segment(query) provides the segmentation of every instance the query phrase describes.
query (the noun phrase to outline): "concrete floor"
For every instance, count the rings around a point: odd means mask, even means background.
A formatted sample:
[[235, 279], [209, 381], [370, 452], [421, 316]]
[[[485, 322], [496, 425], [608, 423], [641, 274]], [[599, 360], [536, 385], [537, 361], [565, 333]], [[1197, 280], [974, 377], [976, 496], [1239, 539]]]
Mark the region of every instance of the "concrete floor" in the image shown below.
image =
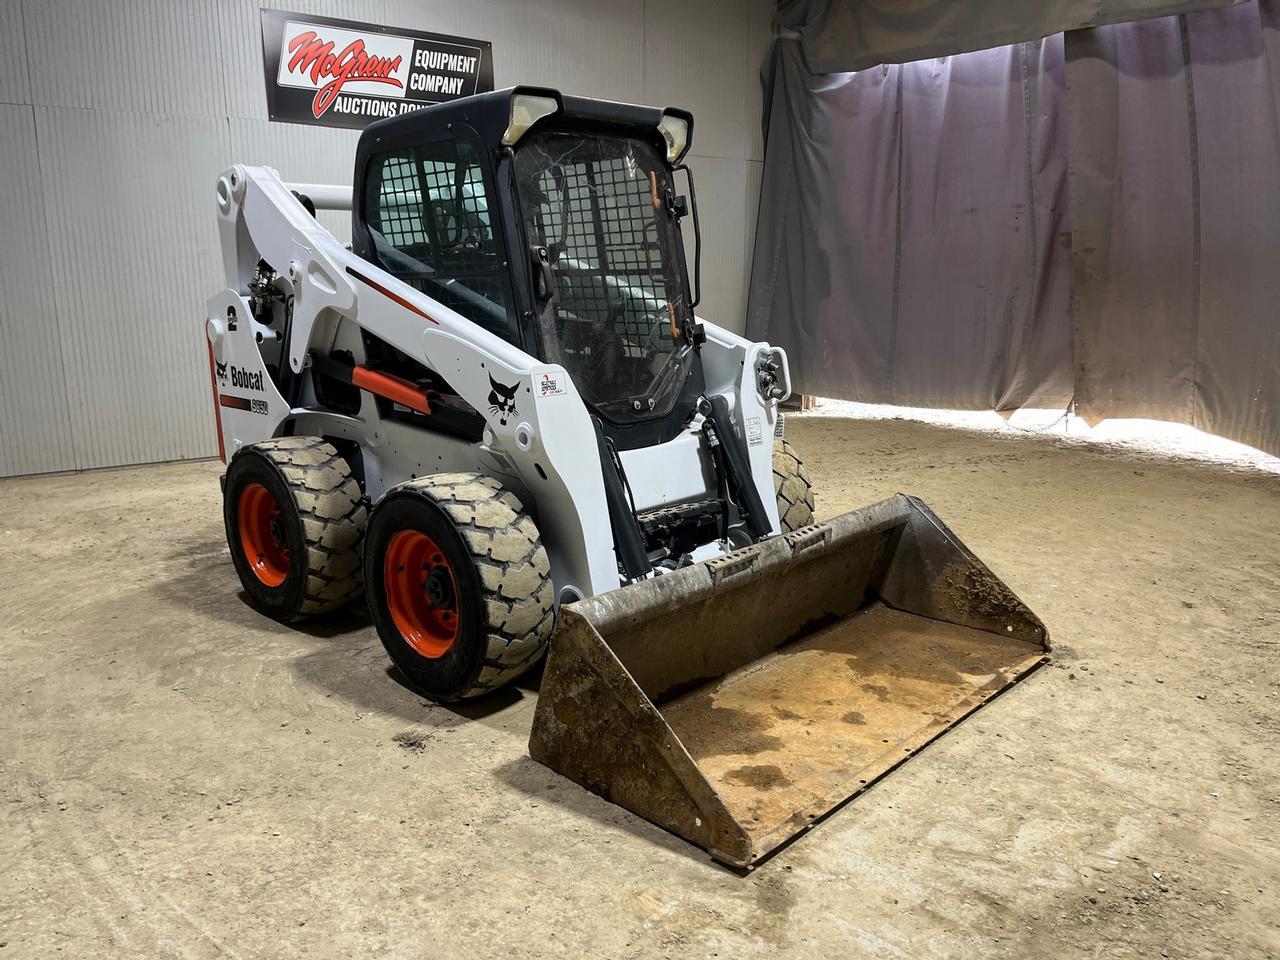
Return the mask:
[[222, 539], [216, 462], [4, 481], [0, 696], [0, 957], [723, 957], [1280, 957], [1280, 668], [1280, 477], [1068, 446], [1046, 438], [985, 436], [914, 423], [792, 419], [788, 434], [811, 466], [824, 516], [904, 490], [922, 496], [1050, 626], [1056, 659], [747, 877], [711, 865], [702, 852], [559, 779], [524, 755], [535, 694], [527, 687], [459, 711], [428, 704], [395, 680], [372, 629], [359, 614], [293, 629], [260, 617], [244, 604]]

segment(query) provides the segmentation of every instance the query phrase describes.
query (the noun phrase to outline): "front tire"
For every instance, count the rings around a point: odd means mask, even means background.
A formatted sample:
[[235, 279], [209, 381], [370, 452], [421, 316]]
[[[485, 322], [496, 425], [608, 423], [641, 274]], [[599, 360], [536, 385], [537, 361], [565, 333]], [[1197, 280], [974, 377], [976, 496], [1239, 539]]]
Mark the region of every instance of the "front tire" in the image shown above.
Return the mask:
[[438, 474], [404, 483], [390, 490], [374, 508], [366, 538], [364, 566], [368, 605], [379, 635], [392, 661], [419, 690], [435, 701], [449, 701], [478, 696], [508, 683], [536, 663], [546, 647], [552, 629], [554, 592], [547, 555], [535, 524], [516, 496], [491, 477], [473, 473]]
[[814, 518], [815, 502], [811, 481], [803, 462], [796, 454], [793, 447], [784, 439], [775, 441], [773, 451], [773, 475], [776, 498], [782, 533], [788, 533], [813, 523]]
[[362, 593], [360, 552], [368, 515], [362, 492], [348, 464], [332, 444], [319, 437], [289, 437], [265, 441], [242, 448], [228, 466], [224, 491], [224, 526], [234, 566], [253, 607], [264, 614], [285, 622], [338, 609]]

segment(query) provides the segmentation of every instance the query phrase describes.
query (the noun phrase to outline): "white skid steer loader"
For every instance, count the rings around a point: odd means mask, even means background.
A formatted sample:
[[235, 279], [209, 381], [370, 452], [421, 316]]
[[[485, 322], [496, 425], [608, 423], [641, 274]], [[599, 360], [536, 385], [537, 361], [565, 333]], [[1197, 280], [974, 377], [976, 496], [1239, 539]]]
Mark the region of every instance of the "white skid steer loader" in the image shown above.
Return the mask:
[[[217, 181], [217, 206], [227, 287], [209, 301], [206, 328], [222, 458], [225, 526], [232, 559], [250, 603], [281, 621], [327, 612], [363, 597], [390, 658], [416, 688], [437, 701], [476, 696], [508, 682], [549, 653], [530, 740], [531, 756], [582, 785], [701, 845], [723, 862], [746, 868], [1044, 661], [1049, 642], [1043, 624], [918, 501], [902, 496], [817, 524], [807, 472], [784, 439], [777, 405], [791, 390], [785, 351], [741, 338], [695, 316], [699, 237], [690, 282], [680, 224], [687, 215], [698, 237], [692, 176], [683, 162], [694, 127], [689, 113], [564, 96], [550, 89], [516, 88], [445, 103], [370, 125], [358, 141], [353, 188], [284, 183], [269, 167], [232, 166]], [[315, 220], [316, 208], [351, 210], [353, 241], [347, 248]]]

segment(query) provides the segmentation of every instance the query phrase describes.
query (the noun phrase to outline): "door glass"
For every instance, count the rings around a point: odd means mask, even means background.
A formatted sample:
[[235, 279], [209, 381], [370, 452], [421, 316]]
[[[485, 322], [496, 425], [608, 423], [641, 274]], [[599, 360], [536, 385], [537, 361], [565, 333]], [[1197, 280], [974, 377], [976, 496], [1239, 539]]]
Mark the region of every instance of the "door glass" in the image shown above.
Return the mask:
[[449, 139], [383, 154], [372, 160], [364, 198], [365, 217], [377, 260], [385, 269], [429, 296], [508, 341], [517, 341], [508, 307], [510, 299], [503, 252], [491, 220], [491, 205], [477, 152], [469, 142]]
[[518, 149], [515, 164], [529, 242], [547, 247], [555, 276], [555, 298], [540, 318], [546, 360], [564, 365], [585, 399], [616, 423], [664, 417], [671, 411], [694, 364], [693, 349], [682, 332], [689, 313], [677, 240], [677, 226], [662, 201], [669, 186], [669, 173], [654, 147], [642, 140], [615, 136], [580, 136], [551, 132], [527, 136]]

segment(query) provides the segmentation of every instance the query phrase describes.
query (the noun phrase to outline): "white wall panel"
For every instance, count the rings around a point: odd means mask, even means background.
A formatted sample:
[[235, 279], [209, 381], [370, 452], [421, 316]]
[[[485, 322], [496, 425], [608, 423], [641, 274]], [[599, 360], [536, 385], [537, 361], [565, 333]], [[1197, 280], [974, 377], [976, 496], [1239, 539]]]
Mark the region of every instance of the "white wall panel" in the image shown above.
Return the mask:
[[[162, 115], [226, 116], [219, 49], [222, 43], [215, 14], [217, 0], [23, 0], [32, 100], [36, 105], [72, 107]], [[261, 69], [255, 78], [261, 83]]]
[[[271, 166], [287, 182], [331, 183], [351, 186], [353, 179], [355, 153], [360, 131], [276, 123], [260, 120], [232, 118], [229, 123], [230, 147], [228, 162]], [[342, 211], [318, 211], [319, 222], [345, 242], [350, 240], [350, 214]], [[213, 180], [209, 183], [209, 197], [213, 195]], [[209, 209], [212, 221], [212, 200]]]
[[740, 280], [742, 288], [744, 309], [739, 318], [740, 324], [731, 328], [739, 333], [745, 335], [745, 306], [750, 280], [750, 269], [754, 251], [755, 231], [758, 213], [763, 174], [763, 161], [749, 161], [746, 165], [746, 193], [744, 209], [744, 257]]
[[[740, 330], [759, 167], [758, 70], [767, 45], [773, 0], [256, 0], [0, 0], [0, 223], [21, 225], [0, 235], [0, 280], [6, 295], [0, 319], [0, 475], [212, 455], [216, 451], [202, 325], [205, 300], [222, 282], [211, 191], [218, 172], [233, 162], [266, 163], [290, 180], [350, 183], [357, 132], [267, 122], [263, 76], [260, 9], [265, 6], [483, 39], [493, 43], [496, 87], [538, 83], [580, 95], [688, 107], [696, 112], [695, 169], [705, 236], [704, 307], [707, 317]], [[350, 234], [347, 214], [321, 212], [321, 222], [344, 238]]]
[[[527, 16], [538, 16], [538, 4], [526, 4], [525, 0], [433, 0], [427, 4], [420, 0], [386, 0], [388, 25], [432, 32], [450, 34], [489, 41], [493, 51], [495, 89], [533, 82], [530, 78], [530, 51], [526, 44]], [[533, 9], [532, 13], [526, 14], [526, 7]]]
[[[702, 236], [701, 301], [696, 313], [704, 318], [732, 330], [740, 331], [745, 328], [744, 239], [746, 228], [744, 199], [746, 195], [747, 163], [743, 160], [693, 156], [688, 163], [694, 172]], [[691, 222], [685, 221], [685, 244], [692, 263], [693, 243]]]
[[631, 102], [644, 101], [644, 55], [645, 4], [629, 0], [556, 0], [556, 2], [529, 3], [526, 8], [526, 31], [520, 50], [508, 54], [524, 58], [526, 78], [520, 82], [556, 87], [565, 93]]
[[207, 456], [216, 452], [203, 325], [206, 298], [220, 287], [221, 263], [214, 218], [213, 187], [228, 150], [226, 121], [208, 118], [172, 118], [58, 108], [36, 108], [56, 301], [77, 466], [88, 467]]
[[76, 466], [70, 435], [61, 346], [48, 259], [49, 246], [45, 225], [42, 183], [39, 177], [33, 112], [30, 106], [4, 105], [0, 107], [0, 170], [4, 171], [6, 189], [0, 190], [0, 222], [10, 240], [0, 246], [0, 405], [0, 476], [72, 469]]
[[30, 104], [26, 41], [20, 0], [0, 0], [0, 103]]
[[645, 5], [644, 76], [643, 102], [664, 106], [678, 106], [691, 110], [695, 116], [693, 150], [697, 155], [746, 159], [749, 137], [746, 112], [749, 93], [743, 83], [748, 47], [748, 19], [743, 0], [718, 0], [696, 3], [685, 0], [647, 0]]
[[[763, 102], [761, 71], [771, 52], [773, 33], [772, 24], [776, 5], [774, 0], [748, 0], [749, 6], [748, 23], [748, 45], [745, 69], [744, 85], [748, 93], [746, 122], [748, 126], [747, 158], [762, 162], [764, 151], [762, 132]], [[754, 224], [754, 217], [748, 222]]]

